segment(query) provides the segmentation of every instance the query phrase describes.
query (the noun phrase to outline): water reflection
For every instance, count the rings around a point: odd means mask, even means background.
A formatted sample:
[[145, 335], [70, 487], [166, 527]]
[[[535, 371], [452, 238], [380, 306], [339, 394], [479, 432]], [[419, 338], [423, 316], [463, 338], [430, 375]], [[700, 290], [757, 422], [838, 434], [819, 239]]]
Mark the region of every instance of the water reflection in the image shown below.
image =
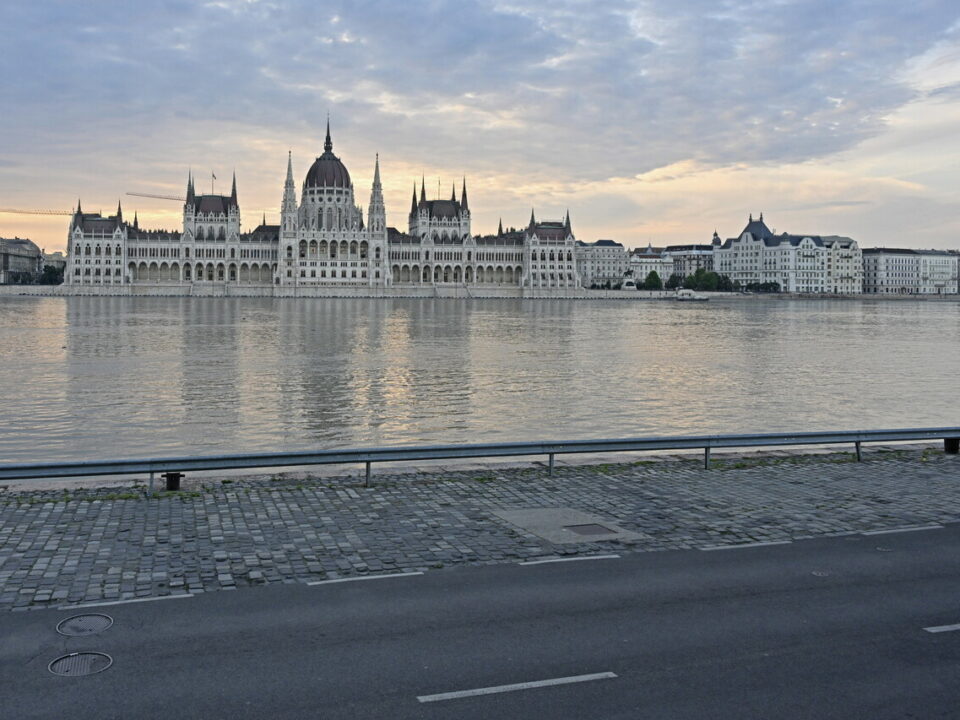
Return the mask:
[[685, 433], [734, 432], [956, 424], [951, 389], [959, 369], [960, 315], [958, 303], [857, 301], [746, 301], [700, 305], [665, 303], [490, 300], [310, 300], [163, 298], [0, 298], [0, 385], [7, 421], [0, 429], [0, 461], [21, 461], [393, 444]]

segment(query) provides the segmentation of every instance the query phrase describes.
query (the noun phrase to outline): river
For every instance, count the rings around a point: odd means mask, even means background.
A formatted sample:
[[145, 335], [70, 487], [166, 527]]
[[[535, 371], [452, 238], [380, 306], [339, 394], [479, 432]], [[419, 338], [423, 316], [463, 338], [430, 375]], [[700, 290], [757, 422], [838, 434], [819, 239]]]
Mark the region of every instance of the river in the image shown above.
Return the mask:
[[702, 303], [547, 300], [110, 298], [106, 297], [1, 297], [0, 302], [0, 463], [411, 444], [949, 425], [960, 424], [956, 387], [960, 368], [960, 302], [743, 299]]

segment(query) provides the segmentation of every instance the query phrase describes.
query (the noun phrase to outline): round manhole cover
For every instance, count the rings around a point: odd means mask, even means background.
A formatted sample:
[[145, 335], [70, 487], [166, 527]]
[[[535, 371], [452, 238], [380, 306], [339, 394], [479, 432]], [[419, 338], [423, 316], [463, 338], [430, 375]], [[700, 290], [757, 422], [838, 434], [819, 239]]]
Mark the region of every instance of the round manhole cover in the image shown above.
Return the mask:
[[97, 652], [82, 652], [69, 654], [56, 659], [49, 664], [49, 670], [54, 674], [62, 676], [82, 676], [98, 673], [110, 667], [113, 661], [109, 655]]
[[57, 632], [63, 635], [74, 637], [86, 636], [99, 633], [111, 627], [114, 621], [110, 616], [102, 614], [80, 614], [68, 618], [60, 622], [57, 626]]

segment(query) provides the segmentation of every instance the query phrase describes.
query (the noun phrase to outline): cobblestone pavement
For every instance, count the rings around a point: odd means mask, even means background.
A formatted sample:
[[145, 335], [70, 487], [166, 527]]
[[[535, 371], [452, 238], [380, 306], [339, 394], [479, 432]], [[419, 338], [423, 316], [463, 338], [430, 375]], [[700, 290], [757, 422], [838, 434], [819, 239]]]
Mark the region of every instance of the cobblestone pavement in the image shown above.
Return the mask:
[[[377, 475], [375, 487], [365, 488], [354, 478], [323, 478], [315, 481], [263, 478], [208, 483], [196, 489], [147, 497], [140, 488], [0, 493], [0, 610], [203, 592], [267, 583], [296, 583], [373, 573], [437, 569], [456, 565], [499, 563], [560, 555], [648, 551], [784, 540], [960, 520], [960, 458], [929, 450], [872, 451], [861, 464], [846, 454], [813, 456], [773, 453], [762, 457], [722, 460], [708, 471], [695, 459], [558, 467], [553, 478], [542, 468], [487, 469]], [[594, 514], [640, 536], [631, 540], [554, 545], [493, 515], [496, 509], [568, 508]]]

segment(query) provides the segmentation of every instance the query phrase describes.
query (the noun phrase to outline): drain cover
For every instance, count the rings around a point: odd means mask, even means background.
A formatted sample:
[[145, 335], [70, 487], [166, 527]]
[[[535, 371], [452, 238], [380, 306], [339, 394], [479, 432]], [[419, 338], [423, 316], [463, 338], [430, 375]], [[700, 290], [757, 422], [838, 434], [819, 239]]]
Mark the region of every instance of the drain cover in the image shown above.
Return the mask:
[[83, 614], [70, 617], [60, 622], [57, 626], [57, 632], [63, 635], [74, 637], [86, 636], [99, 633], [111, 627], [114, 621], [111, 617], [103, 614]]
[[110, 667], [113, 661], [109, 655], [97, 652], [82, 652], [69, 654], [56, 659], [49, 664], [48, 668], [54, 674], [62, 676], [82, 676], [98, 673]]
[[616, 534], [615, 530], [606, 527], [599, 524], [582, 524], [576, 525], [563, 526], [567, 529], [579, 535], [589, 536], [594, 535], [599, 535]]

